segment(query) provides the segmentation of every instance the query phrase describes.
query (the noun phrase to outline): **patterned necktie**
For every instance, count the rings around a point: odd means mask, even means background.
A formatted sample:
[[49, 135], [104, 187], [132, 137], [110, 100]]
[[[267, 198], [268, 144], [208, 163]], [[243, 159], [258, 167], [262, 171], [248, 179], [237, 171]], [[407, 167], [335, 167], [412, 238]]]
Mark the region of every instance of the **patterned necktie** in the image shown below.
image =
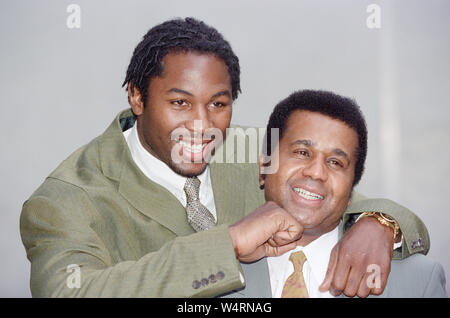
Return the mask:
[[214, 217], [211, 213], [205, 206], [200, 203], [199, 196], [200, 180], [196, 177], [191, 178], [187, 178], [184, 188], [186, 194], [187, 202], [186, 209], [188, 221], [195, 231], [199, 232], [200, 231], [206, 230], [216, 225]]
[[291, 254], [289, 259], [293, 264], [294, 268], [294, 272], [288, 278], [283, 288], [281, 297], [284, 298], [309, 298], [309, 297], [302, 271], [304, 262], [306, 261], [306, 255], [301, 251]]

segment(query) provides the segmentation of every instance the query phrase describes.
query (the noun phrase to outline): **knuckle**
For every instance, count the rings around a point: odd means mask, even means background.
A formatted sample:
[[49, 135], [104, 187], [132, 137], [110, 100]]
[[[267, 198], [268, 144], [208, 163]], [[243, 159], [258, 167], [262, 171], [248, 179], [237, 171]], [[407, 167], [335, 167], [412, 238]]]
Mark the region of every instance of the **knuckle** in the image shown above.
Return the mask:
[[355, 285], [353, 285], [349, 282], [345, 288], [343, 292], [347, 297], [354, 297], [356, 294], [357, 290], [358, 289], [353, 286]]
[[337, 296], [341, 295], [342, 291], [337, 289], [333, 287], [330, 288], [330, 292], [333, 296]]
[[350, 252], [346, 251], [342, 251], [341, 254], [341, 261], [347, 263], [352, 263], [353, 257], [353, 256]]
[[269, 201], [265, 204], [269, 207], [272, 208], [278, 208], [278, 205], [273, 201]]
[[342, 293], [342, 292], [344, 288], [343, 283], [339, 281], [333, 280], [331, 284], [332, 289], [337, 292]]
[[367, 298], [369, 294], [369, 291], [363, 290], [365, 291], [358, 291], [357, 296], [360, 298]]
[[348, 297], [352, 297], [353, 298], [356, 294], [354, 290], [349, 290], [345, 289], [343, 293], [344, 293], [344, 295]]
[[376, 288], [372, 290], [372, 294], [377, 295], [381, 295], [383, 291], [384, 290], [380, 288]]

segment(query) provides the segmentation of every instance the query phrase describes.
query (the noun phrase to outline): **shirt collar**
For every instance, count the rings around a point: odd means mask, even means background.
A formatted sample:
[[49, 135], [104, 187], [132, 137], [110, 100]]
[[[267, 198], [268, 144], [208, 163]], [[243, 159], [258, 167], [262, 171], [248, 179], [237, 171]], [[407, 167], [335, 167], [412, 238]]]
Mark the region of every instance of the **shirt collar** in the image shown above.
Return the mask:
[[[148, 152], [142, 145], [138, 136], [137, 127], [137, 121], [136, 124], [131, 128], [124, 132], [124, 136], [130, 149], [132, 157], [137, 165], [148, 178], [164, 187], [173, 193], [175, 193], [177, 197], [184, 199], [184, 205], [186, 200], [184, 188], [187, 178], [176, 173], [165, 163]], [[209, 164], [204, 172], [197, 176], [201, 183], [201, 187], [211, 187], [209, 175]], [[202, 196], [202, 191], [200, 191], [200, 196]]]
[[275, 265], [275, 268], [285, 268], [286, 266], [290, 266], [289, 256], [293, 253], [299, 251], [303, 251], [306, 257], [316, 281], [321, 282], [325, 277], [332, 249], [338, 243], [339, 225], [333, 229], [333, 230], [322, 235], [318, 238], [305, 246], [299, 246], [287, 253], [274, 257], [269, 257], [271, 263]]
[[333, 230], [329, 232], [324, 234], [309, 244], [299, 249], [303, 251], [310, 265], [312, 273], [318, 282], [321, 282], [325, 278], [332, 249], [337, 244], [338, 240], [339, 226], [336, 226]]

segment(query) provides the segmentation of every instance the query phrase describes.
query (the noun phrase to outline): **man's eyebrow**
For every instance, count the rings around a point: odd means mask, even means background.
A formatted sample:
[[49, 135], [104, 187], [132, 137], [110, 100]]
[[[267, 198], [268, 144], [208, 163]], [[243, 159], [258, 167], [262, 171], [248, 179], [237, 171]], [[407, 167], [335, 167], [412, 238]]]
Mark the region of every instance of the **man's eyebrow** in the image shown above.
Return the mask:
[[308, 146], [308, 147], [312, 145], [313, 144], [311, 140], [300, 139], [302, 140], [297, 140], [291, 143], [291, 145], [301, 145]]
[[193, 94], [187, 91], [177, 88], [173, 88], [169, 89], [166, 93], [179, 93], [191, 96], [193, 96]]
[[[189, 96], [193, 96], [193, 94], [185, 90], [177, 88], [171, 88], [165, 93], [179, 93], [184, 94]], [[218, 98], [216, 97], [224, 96], [231, 97], [231, 94], [229, 90], [225, 90], [217, 92], [213, 95], [212, 95], [211, 99]]]
[[342, 149], [338, 148], [336, 148], [332, 150], [332, 152], [339, 156], [341, 156], [348, 160], [349, 162], [350, 160], [350, 159], [346, 152], [345, 153]]
[[211, 99], [218, 98], [216, 97], [224, 96], [231, 97], [231, 94], [229, 90], [224, 90], [219, 92], [218, 92], [213, 95], [212, 95]]

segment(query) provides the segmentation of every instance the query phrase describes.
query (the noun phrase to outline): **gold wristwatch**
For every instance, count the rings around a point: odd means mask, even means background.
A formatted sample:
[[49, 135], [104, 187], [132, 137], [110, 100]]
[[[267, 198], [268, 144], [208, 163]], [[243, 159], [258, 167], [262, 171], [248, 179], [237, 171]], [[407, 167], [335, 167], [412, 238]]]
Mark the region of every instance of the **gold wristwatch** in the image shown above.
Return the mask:
[[376, 218], [381, 224], [392, 228], [394, 233], [394, 243], [400, 229], [397, 221], [391, 217], [387, 215], [380, 212], [364, 212], [356, 219], [355, 223], [359, 221], [361, 218], [370, 216]]

